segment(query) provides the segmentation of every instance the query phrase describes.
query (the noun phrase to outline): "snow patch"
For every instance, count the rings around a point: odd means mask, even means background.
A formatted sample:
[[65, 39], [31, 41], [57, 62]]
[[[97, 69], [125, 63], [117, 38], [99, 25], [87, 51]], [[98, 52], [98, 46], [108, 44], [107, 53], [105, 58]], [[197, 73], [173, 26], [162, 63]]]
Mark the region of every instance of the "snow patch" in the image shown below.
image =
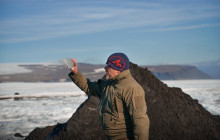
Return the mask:
[[11, 74], [24, 73], [28, 73], [32, 72], [32, 71], [23, 67], [19, 66], [21, 64], [11, 63], [3, 63], [5, 64], [0, 64], [0, 75]]
[[94, 69], [94, 70], [96, 73], [105, 72], [105, 69], [104, 68], [100, 68], [98, 69]]

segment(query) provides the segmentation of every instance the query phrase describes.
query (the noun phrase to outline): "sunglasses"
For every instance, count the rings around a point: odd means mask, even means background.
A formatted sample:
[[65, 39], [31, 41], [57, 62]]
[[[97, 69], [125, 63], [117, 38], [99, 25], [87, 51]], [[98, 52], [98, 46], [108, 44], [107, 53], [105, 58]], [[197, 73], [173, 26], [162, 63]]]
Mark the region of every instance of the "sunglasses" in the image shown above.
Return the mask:
[[113, 68], [109, 65], [107, 63], [105, 67], [108, 68]]

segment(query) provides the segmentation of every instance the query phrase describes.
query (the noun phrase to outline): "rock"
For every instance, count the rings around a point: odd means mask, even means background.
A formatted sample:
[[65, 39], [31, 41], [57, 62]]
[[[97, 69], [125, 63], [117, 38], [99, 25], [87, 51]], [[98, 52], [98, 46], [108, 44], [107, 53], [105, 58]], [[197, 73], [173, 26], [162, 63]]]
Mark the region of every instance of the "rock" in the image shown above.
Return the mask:
[[26, 137], [20, 134], [21, 133], [17, 133], [13, 135], [16, 137], [20, 137], [21, 138]]
[[24, 100], [23, 99], [23, 97], [18, 96], [21, 94], [17, 92], [13, 94], [16, 95], [14, 97], [14, 101]]
[[[147, 114], [148, 114], [150, 121], [150, 132], [149, 139], [152, 140], [168, 140], [166, 139], [173, 140], [180, 139], [187, 140], [194, 139], [205, 140], [209, 139], [211, 140], [220, 139], [220, 116], [216, 116], [211, 114], [200, 105], [198, 101], [194, 100], [188, 95], [183, 92], [180, 88], [171, 88], [159, 80], [147, 69], [141, 68], [136, 65], [131, 63], [130, 65], [130, 69], [133, 76], [140, 84], [144, 88], [146, 95], [146, 99], [148, 110]], [[49, 126], [44, 128], [36, 128], [24, 139], [29, 140], [49, 139], [64, 140], [73, 139], [78, 140], [83, 139], [92, 140], [94, 139], [99, 140], [105, 139], [105, 137], [99, 123], [98, 117], [98, 113], [96, 109], [99, 99], [95, 97], [89, 97], [77, 110], [67, 122], [63, 124], [58, 124], [53, 126]]]
[[20, 95], [20, 94], [16, 92], [16, 93], [13, 94], [15, 95]]

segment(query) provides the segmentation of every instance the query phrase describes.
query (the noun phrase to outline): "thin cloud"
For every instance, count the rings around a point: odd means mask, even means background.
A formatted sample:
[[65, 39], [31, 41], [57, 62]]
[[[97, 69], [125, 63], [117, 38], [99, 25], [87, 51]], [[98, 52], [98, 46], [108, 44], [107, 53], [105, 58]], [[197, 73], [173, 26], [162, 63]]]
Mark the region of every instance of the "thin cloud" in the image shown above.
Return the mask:
[[[88, 2], [88, 4], [85, 3], [81, 3], [66, 5], [67, 3], [62, 5], [58, 8], [53, 7], [49, 10], [50, 12], [42, 14], [37, 14], [29, 15], [17, 18], [7, 19], [1, 18], [0, 27], [0, 43], [23, 42], [27, 41], [47, 39], [73, 35], [80, 34], [85, 34], [97, 32], [109, 31], [121, 29], [127, 29], [132, 28], [141, 27], [146, 30], [155, 31], [187, 30], [191, 29], [208, 27], [215, 26], [219, 26], [219, 23], [202, 24], [202, 23], [186, 26], [182, 25], [185, 23], [196, 22], [202, 20], [207, 20], [211, 18], [219, 18], [220, 7], [213, 5], [185, 5], [183, 4], [179, 5], [175, 5], [163, 3], [159, 4], [155, 3], [147, 3], [129, 2], [128, 4], [118, 3], [110, 3], [106, 4], [102, 2], [101, 4], [92, 4]], [[180, 24], [183, 26], [178, 26]], [[86, 4], [86, 6], [82, 5]], [[109, 6], [109, 4], [113, 6]]]
[[220, 26], [220, 23], [216, 23], [214, 24], [204, 24], [198, 25], [186, 26], [178, 27], [164, 28], [158, 29], [150, 30], [151, 32], [160, 31], [170, 31], [185, 30], [195, 29], [199, 28], [212, 27]]

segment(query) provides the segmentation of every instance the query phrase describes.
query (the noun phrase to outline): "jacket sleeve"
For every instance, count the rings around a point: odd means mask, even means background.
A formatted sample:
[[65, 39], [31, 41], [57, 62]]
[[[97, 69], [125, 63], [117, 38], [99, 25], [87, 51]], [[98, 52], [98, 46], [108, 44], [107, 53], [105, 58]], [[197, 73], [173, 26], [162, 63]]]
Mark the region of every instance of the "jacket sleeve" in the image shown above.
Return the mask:
[[124, 99], [126, 106], [131, 118], [133, 124], [133, 128], [134, 138], [136, 140], [147, 140], [149, 136], [149, 126], [150, 124], [148, 116], [146, 113], [147, 112], [147, 108], [145, 100], [145, 93], [143, 89], [142, 88], [138, 88], [136, 89], [132, 89], [128, 90]]
[[101, 86], [102, 88], [102, 82], [103, 84], [102, 80], [98, 80], [98, 82], [92, 82], [88, 79], [86, 79], [84, 75], [80, 72], [79, 72], [76, 74], [75, 74], [71, 72], [72, 73], [68, 73], [70, 74], [68, 75], [75, 84], [83, 91], [88, 95], [92, 95], [96, 96], [101, 97], [102, 90]]

